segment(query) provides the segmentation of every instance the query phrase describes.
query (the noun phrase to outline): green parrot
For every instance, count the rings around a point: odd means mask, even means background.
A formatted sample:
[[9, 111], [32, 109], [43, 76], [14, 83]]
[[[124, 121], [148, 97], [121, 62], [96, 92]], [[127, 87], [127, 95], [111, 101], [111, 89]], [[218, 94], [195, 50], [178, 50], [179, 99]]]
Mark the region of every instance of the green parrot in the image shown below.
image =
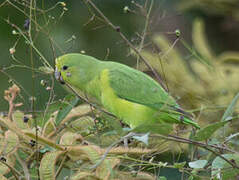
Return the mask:
[[174, 123], [190, 124], [196, 128], [200, 128], [196, 122], [192, 121], [189, 115], [183, 111], [173, 98], [153, 79], [144, 73], [120, 63], [108, 61], [101, 61], [93, 57], [76, 53], [70, 53], [57, 58], [56, 61], [55, 77], [60, 83], [68, 85], [76, 91], [82, 93], [88, 97], [92, 98], [95, 103], [101, 104], [106, 110], [113, 114], [127, 124], [132, 128], [145, 125], [168, 124], [172, 125]]

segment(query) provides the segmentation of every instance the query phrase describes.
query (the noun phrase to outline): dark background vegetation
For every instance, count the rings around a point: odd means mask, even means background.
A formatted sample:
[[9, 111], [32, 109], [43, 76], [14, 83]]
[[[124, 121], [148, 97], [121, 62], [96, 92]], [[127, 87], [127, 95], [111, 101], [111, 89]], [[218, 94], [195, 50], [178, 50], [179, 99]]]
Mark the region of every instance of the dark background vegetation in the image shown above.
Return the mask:
[[[228, 158], [231, 163], [239, 162], [236, 152], [238, 148], [238, 121], [231, 123], [231, 119], [238, 120], [238, 109], [236, 105], [239, 95], [232, 101], [233, 97], [239, 92], [238, 74], [239, 50], [239, 2], [235, 0], [218, 0], [214, 1], [206, 0], [191, 1], [187, 0], [154, 0], [154, 4], [151, 12], [142, 54], [147, 53], [146, 58], [155, 60], [151, 65], [164, 76], [163, 80], [165, 84], [169, 84], [169, 92], [180, 102], [179, 104], [195, 113], [195, 119], [203, 129], [196, 131], [182, 127], [176, 129], [179, 136], [174, 137], [172, 145], [168, 141], [169, 136], [161, 137], [164, 143], [150, 140], [153, 146], [144, 146], [133, 140], [129, 147], [136, 147], [140, 157], [129, 160], [124, 157], [119, 169], [128, 171], [130, 175], [132, 170], [144, 170], [155, 175], [166, 176], [170, 179], [199, 176], [203, 178], [204, 172], [210, 179], [212, 162], [215, 162], [214, 166], [223, 163], [225, 170], [229, 166], [237, 175], [239, 167], [233, 168], [220, 159], [221, 154], [232, 153]], [[33, 110], [31, 98], [36, 98], [34, 110], [39, 111], [40, 126], [46, 132], [46, 126], [51, 126], [49, 132], [53, 134], [51, 138], [46, 134], [38, 134], [46, 138], [46, 142], [39, 140], [42, 156], [46, 157], [48, 149], [51, 153], [56, 152], [51, 143], [53, 140], [58, 145], [65, 146], [58, 142], [65, 134], [73, 132], [95, 145], [100, 151], [124, 136], [121, 125], [105, 115], [93, 118], [94, 113], [89, 119], [80, 120], [69, 128], [56, 129], [61, 125], [65, 126], [64, 122], [65, 116], [57, 119], [58, 115], [63, 112], [69, 113], [72, 107], [67, 111], [68, 105], [56, 100], [63, 99], [68, 93], [51, 75], [37, 72], [33, 74], [32, 67], [37, 69], [43, 65], [38, 55], [25, 40], [22, 36], [14, 34], [17, 25], [29, 38], [27, 23], [28, 19], [24, 14], [29, 15], [29, 8], [23, 5], [24, 0], [0, 1], [0, 8], [0, 112], [8, 112], [8, 103], [3, 97], [4, 91], [14, 83], [20, 87], [21, 91], [17, 101], [24, 103], [19, 109], [25, 113], [15, 112], [20, 114], [16, 120], [25, 129], [26, 124], [22, 122], [27, 114], [31, 119], [29, 111]], [[94, 11], [92, 16], [87, 5], [82, 1], [78, 0], [65, 2], [65, 7], [57, 1], [38, 0], [36, 5], [38, 9], [33, 11], [32, 19], [42, 27], [32, 26], [32, 35], [35, 46], [53, 67], [55, 58], [66, 53], [74, 52], [85, 53], [105, 61], [109, 60], [116, 61], [135, 67], [137, 60], [135, 56], [116, 31], [97, 18], [98, 14]], [[120, 30], [137, 49], [141, 41], [142, 35], [146, 20], [141, 9], [137, 5], [143, 5], [148, 2], [145, 10], [149, 9], [150, 0], [133, 1], [129, 0], [94, 0], [95, 4], [114, 25], [119, 26]], [[200, 18], [201, 27], [197, 43], [206, 40], [203, 45], [208, 45], [212, 57], [207, 58], [207, 48], [205, 55], [199, 44], [195, 44], [195, 22]], [[201, 165], [190, 166], [189, 163], [195, 160], [206, 162], [203, 174], [198, 170]], [[142, 147], [149, 148], [157, 148], [159, 154], [141, 153]], [[228, 53], [226, 60], [234, 60], [232, 64], [217, 61], [224, 52]], [[1, 139], [7, 140], [7, 130], [14, 134], [14, 129], [6, 128], [2, 133]], [[165, 37], [169, 39], [170, 43], [161, 42], [155, 43], [155, 37]], [[33, 118], [35, 123], [28, 126], [28, 130], [37, 129], [37, 118]], [[74, 145], [83, 145], [83, 149], [89, 147], [75, 139]], [[157, 55], [161, 58], [164, 64], [159, 69]], [[137, 165], [139, 159], [145, 160], [145, 166]], [[86, 111], [84, 105], [73, 113]], [[152, 163], [160, 164], [166, 162], [165, 169]], [[12, 118], [0, 116], [8, 120], [0, 119], [1, 122], [7, 122]], [[162, 51], [167, 45], [171, 48], [169, 52]], [[172, 55], [175, 49], [181, 52], [176, 56]], [[29, 67], [29, 69], [14, 66], [20, 64]], [[175, 36], [175, 30], [180, 30], [180, 36]], [[15, 53], [11, 54], [9, 50], [15, 46]], [[62, 108], [55, 117], [55, 111], [59, 110], [58, 104]], [[205, 64], [205, 59], [210, 61], [211, 65]], [[166, 149], [161, 150], [157, 145], [161, 145]], [[23, 147], [31, 152], [32, 147]], [[68, 169], [66, 174], [72, 172], [72, 168]], [[129, 12], [125, 12], [125, 7], [129, 7]], [[193, 140], [188, 139], [190, 132]], [[177, 162], [183, 163], [177, 168]], [[35, 130], [30, 137], [35, 137]], [[122, 146], [119, 141], [117, 148]], [[179, 40], [185, 40], [185, 45]], [[51, 91], [52, 81], [54, 91]], [[92, 123], [87, 125], [83, 121]], [[198, 149], [190, 145], [197, 145]], [[62, 177], [66, 175], [62, 170]], [[186, 171], [187, 175], [179, 171]], [[90, 106], [87, 111], [92, 111]], [[204, 22], [205, 32], [202, 26]], [[116, 134], [110, 134], [116, 130]], [[179, 145], [178, 141], [183, 142]], [[205, 148], [211, 148], [211, 151]]]
[[[37, 16], [37, 21], [42, 24], [45, 18], [49, 19], [51, 25], [45, 29], [49, 30], [49, 34], [63, 51], [56, 49], [54, 54], [49, 41], [43, 33], [39, 32], [36, 36], [35, 43], [40, 50], [50, 63], [54, 67], [54, 56], [58, 56], [64, 53], [85, 51], [88, 54], [103, 60], [112, 60], [121, 62], [130, 65], [136, 64], [135, 58], [129, 55], [129, 50], [120, 37], [112, 29], [94, 21], [87, 24], [92, 16], [85, 5], [82, 1], [67, 1], [67, 10], [59, 21], [58, 19], [63, 10], [58, 6], [44, 16]], [[212, 10], [204, 9], [200, 6], [184, 10], [180, 9], [183, 1], [155, 1], [150, 22], [150, 33], [154, 34], [159, 33], [167, 34], [168, 32], [172, 32], [176, 29], [180, 29], [182, 35], [191, 45], [191, 26], [195, 17], [203, 17], [206, 23], [206, 30], [209, 43], [215, 52], [219, 53], [225, 50], [239, 50], [239, 44], [237, 40], [239, 37], [239, 28], [238, 21], [230, 12], [222, 13]], [[114, 24], [120, 26], [121, 30], [134, 45], [141, 40], [137, 34], [142, 32], [145, 20], [144, 17], [133, 13], [124, 13], [124, 7], [127, 6], [133, 10], [139, 10], [128, 0], [105, 0], [96, 2], [97, 5]], [[15, 29], [5, 22], [7, 19], [21, 28], [23, 27], [26, 19], [23, 14], [10, 5], [0, 8], [0, 47], [1, 51], [0, 60], [0, 68], [7, 67], [14, 63], [8, 50], [15, 44], [17, 37], [11, 33]], [[43, 109], [50, 93], [44, 89], [40, 84], [41, 79], [49, 81], [48, 76], [37, 76], [33, 83], [31, 71], [18, 68], [14, 68], [7, 71], [9, 75], [23, 86], [25, 90], [22, 94], [25, 101], [25, 111], [30, 110], [30, 106], [29, 97], [33, 95], [32, 88], [36, 89], [34, 96], [37, 97], [37, 109]], [[30, 57], [29, 48], [26, 44], [23, 38], [20, 38], [16, 46], [16, 51], [15, 55], [17, 59], [27, 65], [30, 65]], [[9, 85], [9, 77], [0, 72], [0, 97], [3, 97], [3, 92]], [[55, 5], [56, 1], [37, 1], [39, 7], [47, 9]], [[56, 98], [60, 98], [65, 95], [65, 91], [56, 83], [55, 87], [56, 91]], [[0, 98], [0, 111], [7, 111], [7, 102]], [[34, 57], [35, 67], [39, 65], [38, 57], [35, 53]], [[185, 48], [178, 44], [183, 53]], [[74, 36], [75, 40], [69, 41]], [[142, 0], [137, 2], [143, 4]]]

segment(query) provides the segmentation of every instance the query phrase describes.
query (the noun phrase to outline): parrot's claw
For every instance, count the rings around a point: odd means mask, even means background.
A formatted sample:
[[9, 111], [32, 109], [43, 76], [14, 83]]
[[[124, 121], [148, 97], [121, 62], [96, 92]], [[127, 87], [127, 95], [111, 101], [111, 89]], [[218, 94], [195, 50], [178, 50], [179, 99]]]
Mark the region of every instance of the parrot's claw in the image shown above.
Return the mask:
[[124, 138], [123, 143], [124, 141], [124, 147], [127, 148], [128, 148], [128, 138]]

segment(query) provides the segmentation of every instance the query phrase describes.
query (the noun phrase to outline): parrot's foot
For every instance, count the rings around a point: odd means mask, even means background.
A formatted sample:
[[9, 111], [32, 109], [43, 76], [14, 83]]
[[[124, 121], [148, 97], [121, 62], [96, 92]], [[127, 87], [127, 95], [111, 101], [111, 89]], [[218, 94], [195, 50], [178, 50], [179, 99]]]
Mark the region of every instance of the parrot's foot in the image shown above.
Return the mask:
[[124, 147], [127, 148], [128, 148], [128, 138], [126, 138], [122, 141], [124, 142]]
[[141, 134], [143, 133], [134, 133], [132, 132], [123, 137], [124, 147], [127, 148], [128, 148], [128, 143], [130, 138], [132, 138], [144, 143], [144, 144], [148, 145], [149, 134], [151, 133]]
[[113, 147], [114, 147], [118, 144], [123, 141], [124, 143], [126, 139], [128, 142], [128, 139], [138, 134], [131, 132], [130, 133], [126, 135], [119, 139], [119, 141], [117, 141], [112, 144], [107, 148], [105, 152], [102, 156], [100, 160], [94, 165], [90, 168], [94, 169], [100, 165], [105, 159], [107, 155]]
[[123, 144], [124, 142], [124, 147], [127, 148], [128, 148], [129, 139], [135, 136], [137, 136], [137, 134], [132, 132], [130, 132], [130, 133], [126, 135], [123, 137], [122, 138]]

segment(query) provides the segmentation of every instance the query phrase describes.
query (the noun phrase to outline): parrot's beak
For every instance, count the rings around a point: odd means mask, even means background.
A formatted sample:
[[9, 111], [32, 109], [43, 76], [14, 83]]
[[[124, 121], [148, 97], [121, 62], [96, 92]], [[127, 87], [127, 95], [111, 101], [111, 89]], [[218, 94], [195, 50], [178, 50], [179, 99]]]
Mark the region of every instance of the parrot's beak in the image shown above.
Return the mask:
[[60, 70], [59, 72], [56, 66], [55, 73], [54, 72], [56, 80], [58, 80], [61, 84], [65, 84], [65, 83], [61, 75], [61, 74]]

